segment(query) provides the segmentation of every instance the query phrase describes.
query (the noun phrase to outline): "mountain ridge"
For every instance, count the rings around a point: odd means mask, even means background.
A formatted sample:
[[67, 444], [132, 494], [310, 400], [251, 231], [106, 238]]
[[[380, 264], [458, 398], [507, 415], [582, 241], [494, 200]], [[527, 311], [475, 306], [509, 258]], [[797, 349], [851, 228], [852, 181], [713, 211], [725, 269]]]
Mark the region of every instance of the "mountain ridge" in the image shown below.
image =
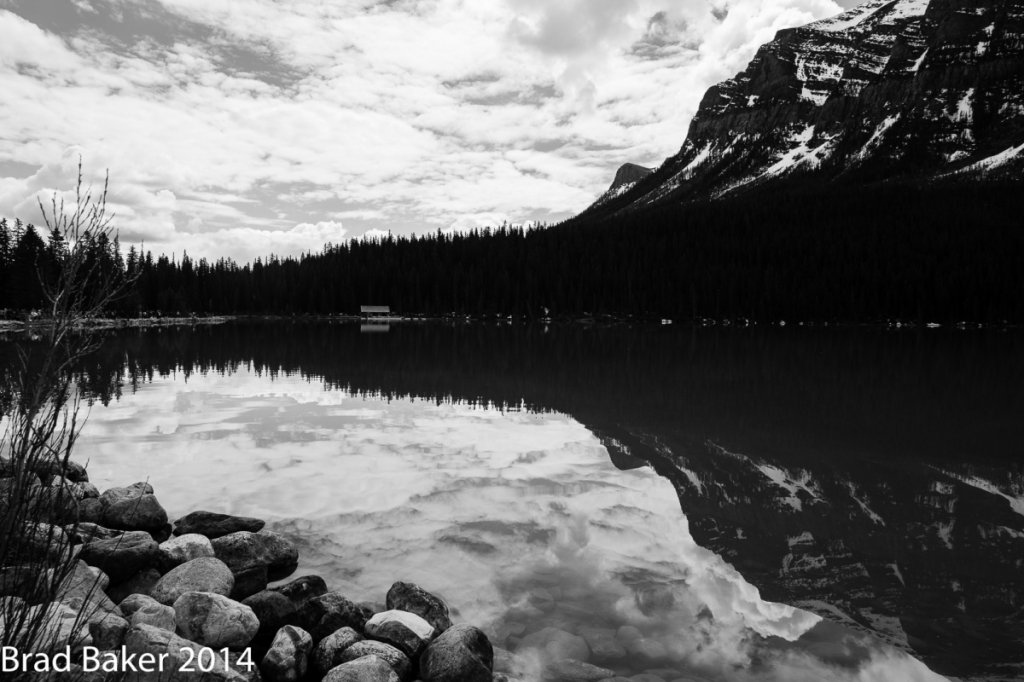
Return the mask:
[[679, 151], [641, 181], [611, 197], [608, 191], [579, 217], [605, 217], [663, 203], [719, 198], [744, 193], [762, 186], [790, 182], [868, 183], [896, 178], [907, 181], [964, 180], [1024, 177], [1024, 0], [985, 0], [975, 3], [952, 0], [870, 0], [848, 12], [803, 26], [780, 30], [772, 41], [761, 47], [743, 72], [707, 90]]

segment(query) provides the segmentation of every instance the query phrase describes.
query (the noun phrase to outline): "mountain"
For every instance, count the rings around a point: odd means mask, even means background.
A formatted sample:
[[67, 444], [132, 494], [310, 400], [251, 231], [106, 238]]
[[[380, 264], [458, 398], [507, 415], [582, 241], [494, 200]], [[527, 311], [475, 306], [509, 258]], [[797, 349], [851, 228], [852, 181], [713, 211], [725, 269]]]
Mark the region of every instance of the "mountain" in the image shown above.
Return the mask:
[[627, 192], [634, 187], [637, 183], [645, 178], [653, 172], [653, 169], [641, 166], [631, 163], [627, 163], [620, 166], [613, 181], [608, 190], [595, 202], [594, 206], [599, 206]]
[[744, 72], [707, 90], [680, 150], [637, 184], [613, 197], [611, 189], [583, 214], [607, 215], [661, 203], [713, 198], [745, 192], [774, 183], [868, 183], [895, 178], [917, 182], [998, 177], [1014, 179], [1024, 177], [1024, 0], [873, 0], [836, 17], [779, 32], [773, 41], [761, 47]]

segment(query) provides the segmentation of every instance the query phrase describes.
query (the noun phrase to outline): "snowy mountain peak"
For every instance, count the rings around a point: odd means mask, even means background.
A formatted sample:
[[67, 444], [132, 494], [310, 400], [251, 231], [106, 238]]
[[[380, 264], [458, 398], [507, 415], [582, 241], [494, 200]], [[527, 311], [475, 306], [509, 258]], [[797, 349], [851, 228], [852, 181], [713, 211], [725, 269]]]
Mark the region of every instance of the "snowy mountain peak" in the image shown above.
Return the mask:
[[835, 17], [779, 32], [773, 41], [761, 47], [744, 72], [707, 90], [680, 151], [654, 172], [627, 189], [606, 192], [588, 213], [599, 207], [602, 215], [668, 201], [711, 198], [749, 190], [771, 183], [812, 175], [828, 182], [866, 182], [897, 177], [918, 179], [1024, 175], [1024, 4], [1024, 0], [873, 0]]

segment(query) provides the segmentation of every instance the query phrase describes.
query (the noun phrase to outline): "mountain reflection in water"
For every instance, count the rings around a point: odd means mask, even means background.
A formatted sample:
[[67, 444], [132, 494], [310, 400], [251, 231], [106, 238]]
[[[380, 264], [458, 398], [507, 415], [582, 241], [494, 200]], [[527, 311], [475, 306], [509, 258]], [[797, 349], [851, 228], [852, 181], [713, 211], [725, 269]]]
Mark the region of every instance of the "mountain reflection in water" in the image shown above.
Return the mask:
[[[149, 477], [172, 514], [199, 508], [264, 516], [302, 540], [303, 567], [358, 598], [379, 599], [394, 578], [414, 579], [445, 594], [466, 620], [486, 625], [498, 644], [512, 648], [521, 636], [542, 626], [600, 628], [642, 640], [623, 662], [631, 672], [667, 668], [689, 679], [932, 679], [920, 664], [860, 634], [869, 632], [949, 675], [1015, 680], [1024, 656], [1024, 478], [1019, 457], [1024, 427], [1022, 338], [1014, 333], [857, 330], [681, 330], [610, 328], [394, 325], [387, 334], [361, 334], [357, 325], [240, 323], [217, 327], [111, 333], [81, 379], [107, 408], [94, 407], [80, 451], [101, 484]], [[827, 619], [764, 602], [762, 598], [795, 605]]]

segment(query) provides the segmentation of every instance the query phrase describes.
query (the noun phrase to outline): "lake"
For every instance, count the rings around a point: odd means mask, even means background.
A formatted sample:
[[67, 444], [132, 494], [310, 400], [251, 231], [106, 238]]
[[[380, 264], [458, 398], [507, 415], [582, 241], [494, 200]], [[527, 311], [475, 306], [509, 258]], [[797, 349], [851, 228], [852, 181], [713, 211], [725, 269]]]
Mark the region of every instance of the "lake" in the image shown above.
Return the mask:
[[603, 664], [627, 676], [648, 672], [663, 680], [938, 680], [943, 675], [983, 679], [1019, 679], [1024, 662], [1024, 337], [1019, 332], [860, 328], [713, 328], [492, 324], [233, 323], [223, 325], [105, 332], [102, 348], [83, 368], [81, 380], [94, 400], [76, 453], [100, 488], [148, 479], [173, 519], [198, 509], [262, 517], [299, 544], [301, 574], [315, 573], [352, 599], [379, 603], [394, 580], [414, 581], [446, 598], [459, 620], [483, 627], [496, 646], [515, 652], [514, 666], [524, 679], [539, 679], [541, 660], [521, 643], [546, 627], [584, 635], [608, 648]]

